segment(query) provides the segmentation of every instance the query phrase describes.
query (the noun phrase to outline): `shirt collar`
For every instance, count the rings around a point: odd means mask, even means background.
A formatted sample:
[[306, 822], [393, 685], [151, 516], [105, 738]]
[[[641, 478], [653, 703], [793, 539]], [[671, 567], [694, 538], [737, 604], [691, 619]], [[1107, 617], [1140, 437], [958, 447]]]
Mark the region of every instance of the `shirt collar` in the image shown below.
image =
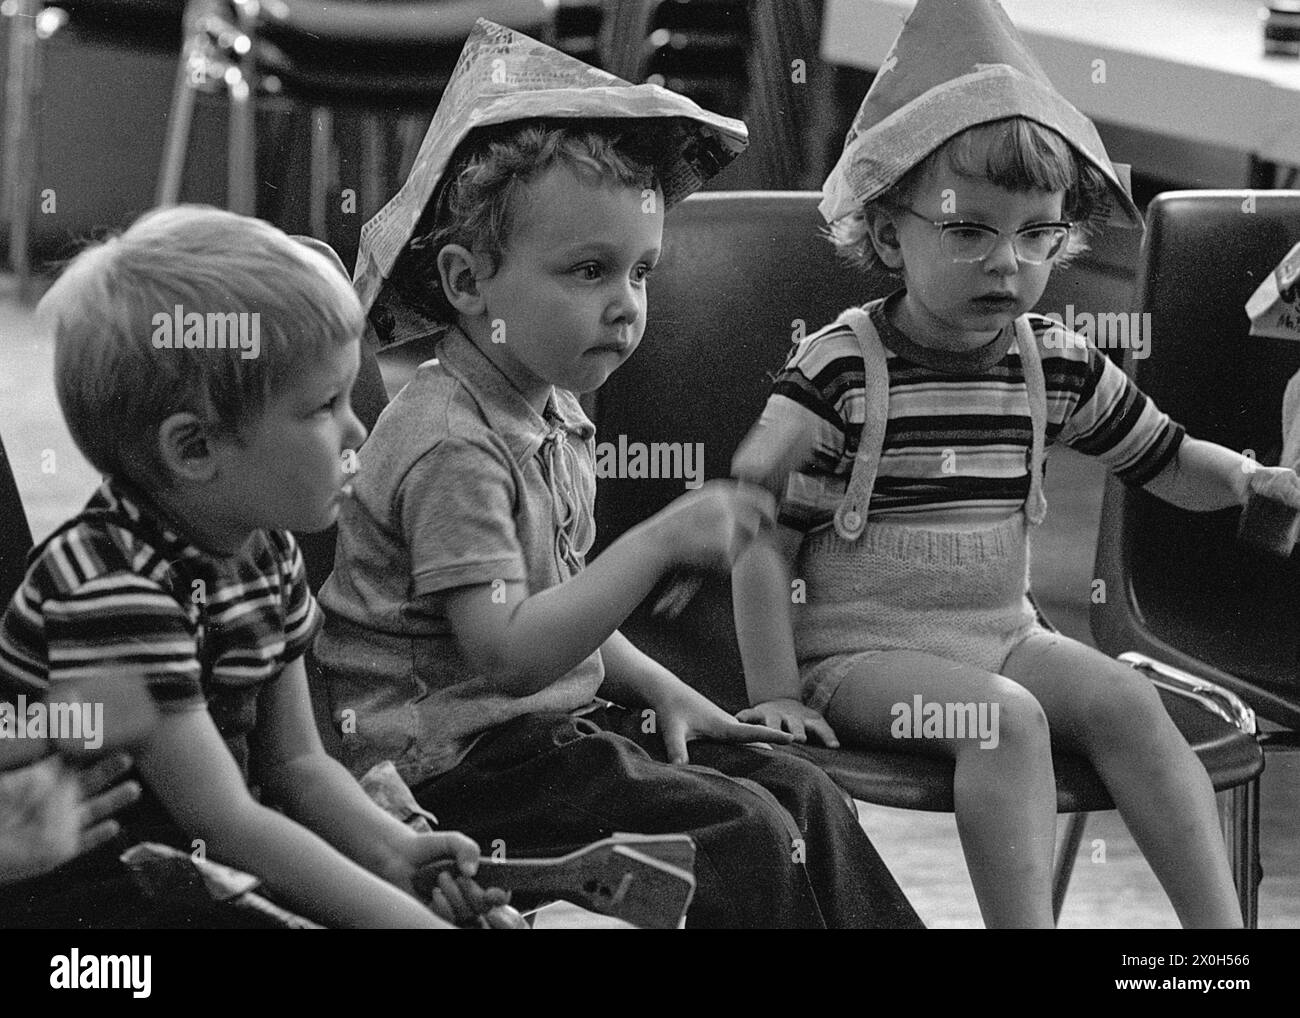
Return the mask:
[[503, 372], [458, 328], [451, 327], [437, 347], [438, 362], [451, 374], [464, 384], [493, 431], [505, 440], [517, 464], [522, 465], [530, 460], [548, 438], [559, 433], [572, 434], [584, 442], [594, 436], [595, 428], [582, 410], [577, 398], [566, 390], [552, 386], [543, 415], [539, 415]]
[[872, 321], [883, 344], [892, 352], [914, 363], [946, 373], [984, 372], [1006, 357], [1015, 336], [1014, 323], [1009, 323], [988, 343], [976, 349], [965, 351], [938, 350], [920, 345], [910, 338], [893, 324], [886, 313], [906, 292], [904, 288], [900, 288], [870, 309]]
[[83, 516], [106, 515], [120, 520], [168, 560], [175, 561], [183, 558], [211, 560], [215, 558], [181, 533], [143, 490], [123, 479], [110, 477], [104, 480], [88, 504]]

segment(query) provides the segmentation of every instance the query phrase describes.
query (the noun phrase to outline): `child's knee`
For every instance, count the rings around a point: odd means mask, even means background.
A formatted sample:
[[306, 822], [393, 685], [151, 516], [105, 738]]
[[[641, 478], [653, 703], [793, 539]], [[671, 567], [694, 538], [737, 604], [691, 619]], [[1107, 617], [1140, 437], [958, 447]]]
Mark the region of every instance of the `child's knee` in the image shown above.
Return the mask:
[[1087, 744], [1095, 749], [1138, 745], [1148, 746], [1172, 725], [1155, 687], [1129, 668], [1117, 664], [1114, 670], [1095, 678], [1084, 701], [1081, 716], [1083, 736]]
[[1034, 757], [1050, 755], [1051, 745], [1049, 723], [1040, 702], [1025, 688], [1008, 681], [990, 696], [987, 706], [989, 723], [979, 740], [968, 740], [962, 746], [981, 751], [1000, 750], [1005, 754]]

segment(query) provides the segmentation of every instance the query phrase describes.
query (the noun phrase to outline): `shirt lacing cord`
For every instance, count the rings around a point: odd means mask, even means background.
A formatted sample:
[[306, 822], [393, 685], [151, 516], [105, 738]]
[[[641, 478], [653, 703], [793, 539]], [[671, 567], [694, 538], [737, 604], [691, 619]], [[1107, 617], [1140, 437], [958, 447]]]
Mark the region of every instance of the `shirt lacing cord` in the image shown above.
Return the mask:
[[577, 455], [568, 439], [570, 429], [561, 424], [550, 430], [543, 440], [541, 448], [542, 471], [552, 498], [556, 521], [554, 551], [557, 564], [563, 573], [566, 567], [570, 576], [583, 568], [583, 557], [594, 539], [593, 524], [590, 510], [585, 501], [575, 492], [575, 480], [580, 472]]

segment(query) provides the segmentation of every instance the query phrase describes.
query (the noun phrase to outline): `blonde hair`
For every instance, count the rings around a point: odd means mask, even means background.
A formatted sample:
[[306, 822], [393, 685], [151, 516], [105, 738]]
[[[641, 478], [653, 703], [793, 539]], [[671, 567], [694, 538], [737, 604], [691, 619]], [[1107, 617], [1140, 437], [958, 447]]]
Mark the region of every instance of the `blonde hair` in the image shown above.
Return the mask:
[[[257, 422], [268, 401], [290, 388], [301, 367], [333, 348], [360, 337], [364, 322], [359, 302], [343, 274], [325, 256], [298, 243], [267, 222], [203, 206], [179, 206], [146, 213], [123, 233], [80, 251], [42, 300], [37, 313], [52, 324], [55, 337], [55, 384], [61, 409], [77, 447], [100, 472], [125, 479], [148, 489], [171, 485], [157, 448], [157, 427], [172, 414], [189, 410], [218, 432], [238, 437]], [[154, 342], [159, 316], [172, 317], [177, 307], [206, 317], [257, 313], [260, 337], [254, 357], [239, 348], [180, 348], [156, 348]]]
[[887, 211], [910, 200], [918, 186], [943, 159], [954, 173], [982, 177], [1010, 191], [1063, 191], [1062, 216], [1074, 224], [1064, 250], [1052, 263], [1060, 268], [1088, 247], [1088, 238], [1101, 230], [1112, 209], [1107, 179], [1090, 163], [1078, 155], [1059, 133], [1023, 117], [1013, 117], [977, 125], [952, 137], [905, 174], [891, 189], [827, 227], [826, 235], [847, 262], [869, 273], [885, 269], [871, 241], [868, 213]]

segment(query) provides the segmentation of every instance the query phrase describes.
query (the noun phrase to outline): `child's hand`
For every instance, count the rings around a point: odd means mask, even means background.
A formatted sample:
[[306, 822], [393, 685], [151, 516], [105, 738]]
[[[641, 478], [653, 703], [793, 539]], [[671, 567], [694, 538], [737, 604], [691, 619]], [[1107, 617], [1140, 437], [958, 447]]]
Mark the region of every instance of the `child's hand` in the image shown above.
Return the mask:
[[[483, 889], [472, 878], [477, 871], [480, 854], [479, 846], [470, 838], [458, 832], [436, 832], [415, 835], [404, 853], [412, 874], [421, 867], [444, 860], [454, 860], [459, 873], [455, 875], [448, 869], [438, 874], [436, 886], [431, 890], [427, 904], [439, 916], [458, 925], [472, 924], [505, 929], [528, 928], [517, 911], [509, 907], [510, 893], [498, 888]], [[415, 890], [404, 881], [404, 889]]]
[[493, 928], [527, 928], [520, 915], [508, 906], [510, 894], [498, 888], [483, 889], [475, 880], [463, 875], [453, 876], [448, 870], [438, 874], [436, 887], [432, 890], [429, 905], [439, 916], [458, 925], [483, 925]]
[[669, 763], [688, 763], [687, 742], [692, 739], [703, 738], [739, 743], [760, 742], [788, 744], [794, 740], [790, 733], [761, 725], [743, 723], [702, 695], [683, 683], [676, 683], [670, 691], [659, 697], [653, 705], [656, 712], [658, 729], [665, 746]]
[[140, 787], [135, 781], [117, 783], [130, 768], [129, 759], [113, 757], [80, 774], [53, 756], [19, 770], [0, 773], [0, 883], [35, 877], [107, 842], [118, 833], [119, 825], [108, 817], [139, 799]]
[[121, 826], [110, 817], [137, 801], [143, 793], [140, 784], [134, 780], [122, 780], [133, 766], [132, 758], [122, 755], [116, 755], [104, 759], [79, 774], [83, 801], [81, 805], [81, 829], [79, 853], [89, 852], [117, 836]]
[[1265, 497], [1284, 504], [1295, 510], [1300, 511], [1300, 479], [1295, 470], [1285, 467], [1276, 467], [1254, 466], [1247, 474], [1246, 492], [1248, 496], [1252, 495]]
[[737, 713], [736, 717], [739, 721], [759, 724], [789, 732], [796, 743], [808, 742], [808, 734], [814, 734], [827, 747], [833, 749], [839, 748], [839, 741], [830, 725], [820, 713], [795, 700], [789, 699], [776, 699], [760, 703]]
[[677, 499], [653, 518], [652, 523], [663, 536], [665, 550], [672, 564], [728, 571], [760, 530], [773, 525], [775, 518], [775, 499], [760, 486], [716, 479]]

